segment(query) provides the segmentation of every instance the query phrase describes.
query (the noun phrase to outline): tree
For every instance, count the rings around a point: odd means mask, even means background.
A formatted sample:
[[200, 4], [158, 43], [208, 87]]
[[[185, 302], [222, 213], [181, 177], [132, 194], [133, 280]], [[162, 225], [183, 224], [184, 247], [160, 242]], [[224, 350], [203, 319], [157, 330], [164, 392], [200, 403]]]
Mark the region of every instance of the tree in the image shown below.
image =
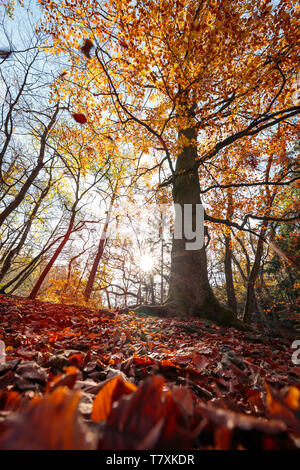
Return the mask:
[[[76, 131], [72, 132], [68, 129], [66, 131], [63, 127], [58, 129], [53, 138], [61, 139], [61, 143], [57, 145], [56, 153], [64, 163], [68, 175], [71, 181], [70, 185], [73, 191], [73, 200], [69, 201], [70, 207], [66, 203], [66, 207], [70, 215], [67, 227], [65, 233], [55, 251], [46, 265], [34, 286], [29, 296], [30, 299], [35, 299], [44, 281], [50, 270], [58, 258], [63, 249], [69, 240], [72, 233], [81, 229], [87, 222], [79, 219], [76, 224], [76, 218], [86, 203], [84, 199], [88, 193], [94, 189], [100, 183], [107, 171], [99, 166], [92, 176], [89, 182], [83, 181], [83, 176], [86, 170], [86, 164], [85, 160], [86, 146], [82, 143], [82, 139], [76, 140]], [[89, 165], [93, 166], [92, 161]]]
[[[293, 82], [297, 63], [296, 40], [297, 13], [293, 1], [281, 0], [275, 5], [269, 0], [230, 1], [158, 0], [117, 0], [100, 3], [94, 0], [83, 0], [78, 8], [68, 3], [40, 1], [46, 12], [46, 29], [52, 33], [56, 51], [68, 52], [72, 61], [68, 79], [60, 80], [63, 93], [72, 93], [72, 102], [80, 103], [87, 117], [95, 126], [105, 122], [109, 128], [108, 132], [116, 138], [123, 139], [146, 152], [155, 147], [163, 154], [159, 166], [168, 165], [170, 176], [161, 186], [172, 185], [174, 203], [181, 205], [184, 213], [184, 204], [201, 204], [202, 168], [213, 162], [217, 166], [225, 148], [233, 150], [241, 141], [245, 147], [262, 132], [281, 123], [283, 129], [289, 128], [291, 120], [299, 113], [299, 106], [293, 102]], [[164, 308], [172, 314], [205, 316], [221, 323], [239, 325], [231, 311], [223, 308], [216, 299], [208, 282], [206, 253], [204, 248], [194, 251], [186, 249], [185, 240], [173, 240], [169, 298]], [[95, 50], [87, 55], [79, 53], [85, 38], [91, 38]], [[215, 220], [206, 213], [207, 220]]]
[[[122, 166], [119, 170], [113, 169], [117, 171], [114, 176], [115, 177], [115, 181], [113, 185], [109, 184], [111, 191], [111, 198], [107, 210], [104, 224], [99, 241], [97, 251], [93, 261], [92, 267], [89, 274], [86, 286], [84, 293], [85, 300], [88, 301], [91, 295], [97, 272], [98, 267], [103, 255], [104, 250], [107, 239], [108, 228], [110, 223], [111, 215], [112, 210], [116, 199], [118, 195], [118, 190], [120, 183], [121, 178], [125, 168], [124, 167], [124, 162]], [[117, 158], [117, 148], [113, 157], [113, 158]]]
[[15, 239], [13, 244], [5, 254], [0, 261], [2, 265], [0, 272], [0, 283], [4, 277], [10, 269], [13, 259], [19, 254], [23, 247], [29, 234], [31, 228], [37, 215], [41, 205], [44, 200], [48, 194], [50, 189], [53, 184], [51, 169], [50, 167], [50, 172], [49, 179], [44, 188], [39, 192], [34, 204], [33, 208], [26, 221], [25, 221], [23, 230], [20, 232], [19, 236]]
[[[237, 304], [234, 287], [232, 269], [232, 249], [231, 232], [229, 228], [225, 226], [225, 257], [224, 264], [226, 284], [227, 300], [227, 305], [233, 312], [237, 313]], [[234, 205], [232, 199], [232, 191], [230, 187], [228, 190], [228, 200], [227, 215], [227, 219], [232, 220], [233, 212]]]

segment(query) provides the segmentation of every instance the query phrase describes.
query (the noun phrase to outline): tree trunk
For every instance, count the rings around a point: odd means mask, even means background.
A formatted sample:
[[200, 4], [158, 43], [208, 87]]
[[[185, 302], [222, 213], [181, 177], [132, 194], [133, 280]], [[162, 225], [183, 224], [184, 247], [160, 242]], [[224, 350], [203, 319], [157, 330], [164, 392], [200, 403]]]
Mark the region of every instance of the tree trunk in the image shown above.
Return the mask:
[[263, 252], [263, 247], [264, 243], [263, 239], [265, 235], [267, 228], [267, 223], [265, 222], [260, 231], [260, 237], [258, 241], [256, 250], [254, 263], [252, 267], [248, 281], [246, 302], [245, 306], [243, 319], [245, 322], [250, 324], [251, 322], [260, 323], [260, 314], [257, 307], [257, 302], [255, 290], [255, 283], [259, 274], [260, 265]]
[[102, 257], [105, 245], [107, 233], [108, 225], [109, 225], [110, 217], [111, 212], [115, 197], [115, 194], [113, 194], [108, 211], [107, 212], [105, 223], [103, 228], [96, 255], [94, 259], [93, 265], [89, 275], [86, 287], [84, 293], [85, 300], [88, 301], [92, 292], [93, 287], [98, 267]]
[[46, 266], [42, 273], [31, 292], [28, 298], [31, 299], [35, 299], [39, 291], [41, 286], [47, 275], [57, 259], [65, 245], [69, 239], [72, 232], [73, 227], [76, 213], [73, 209], [72, 214], [67, 231], [59, 246], [57, 248], [52, 257]]
[[159, 235], [161, 238], [161, 244], [160, 269], [160, 302], [163, 303], [164, 299], [164, 240], [162, 227], [163, 221], [163, 216], [161, 211], [160, 213], [160, 226]]
[[[259, 273], [261, 261], [263, 253], [264, 238], [267, 231], [268, 225], [267, 221], [264, 223], [262, 223], [256, 249], [254, 263], [251, 270], [248, 282], [246, 303], [244, 311], [243, 320], [247, 323], [255, 322], [262, 324], [260, 316], [261, 316], [257, 306], [257, 301], [255, 289], [255, 283]], [[271, 209], [276, 193], [276, 186], [271, 196], [270, 191], [268, 184], [266, 187], [267, 205], [265, 214], [266, 216], [270, 214]], [[268, 181], [269, 179], [270, 172], [273, 159], [273, 153], [268, 160], [265, 172], [265, 180]], [[250, 238], [251, 241], [251, 235]]]
[[44, 155], [45, 157], [47, 139], [48, 135], [55, 123], [59, 110], [58, 104], [54, 113], [44, 131], [41, 136], [40, 143], [40, 147], [39, 154], [36, 166], [32, 170], [29, 175], [27, 179], [24, 183], [19, 192], [3, 211], [0, 215], [0, 227], [8, 216], [21, 204], [25, 197], [30, 187], [44, 166]]
[[49, 184], [42, 192], [31, 213], [25, 225], [24, 231], [17, 245], [13, 248], [11, 248], [9, 252], [3, 261], [3, 264], [0, 273], [0, 283], [4, 277], [10, 269], [13, 259], [19, 254], [24, 245], [31, 228], [33, 222], [43, 200], [49, 192], [50, 186]]
[[237, 305], [234, 286], [233, 280], [232, 265], [232, 252], [231, 239], [230, 234], [225, 235], [225, 275], [226, 283], [227, 301], [227, 305], [235, 314], [237, 311]]
[[[207, 261], [205, 247], [198, 250], [186, 250], [186, 240], [184, 236], [180, 239], [173, 238], [171, 256], [171, 264], [170, 283], [168, 304], [175, 315], [184, 317], [188, 315], [192, 315], [207, 318], [220, 324], [233, 326], [243, 329], [247, 329], [244, 324], [237, 319], [232, 311], [221, 306], [215, 296], [209, 284], [207, 266]], [[174, 181], [173, 190], [173, 201], [181, 206], [182, 210], [182, 214], [184, 214], [184, 204], [193, 204], [193, 229], [195, 232], [196, 212], [196, 205], [201, 204], [200, 195], [200, 186], [198, 172], [195, 167], [197, 156], [197, 132], [195, 126], [179, 131], [179, 142], [184, 142], [186, 143], [179, 155], [176, 164], [176, 174], [179, 174]], [[185, 170], [191, 170], [188, 174]]]
[[[208, 281], [207, 264], [205, 249], [195, 250], [187, 250], [185, 245], [187, 241], [183, 232], [182, 239], [177, 239], [173, 238], [171, 256], [171, 265], [169, 295], [169, 302], [174, 303], [179, 313], [184, 315], [193, 314], [198, 314], [202, 311], [207, 309], [207, 306], [214, 302], [214, 297]], [[200, 185], [197, 170], [195, 169], [189, 173], [185, 173], [176, 177], [173, 187], [173, 199], [174, 203], [179, 204], [182, 209], [182, 217], [184, 217], [184, 204], [193, 204], [193, 229], [195, 229], [195, 221], [194, 208], [197, 204], [201, 204], [200, 195]], [[197, 150], [195, 143], [192, 143], [188, 146], [184, 147], [177, 160], [175, 172], [177, 173], [193, 168], [196, 162]], [[197, 134], [194, 128], [179, 131], [179, 139], [184, 138], [191, 142], [196, 142]], [[174, 220], [177, 225], [183, 224], [181, 220]]]
[[[159, 315], [168, 315], [184, 318], [191, 315], [208, 319], [221, 325], [234, 327], [243, 330], [252, 330], [249, 326], [237, 319], [233, 311], [221, 306], [215, 296], [209, 284], [205, 247], [195, 250], [186, 249], [186, 242], [192, 242], [186, 238], [182, 229], [182, 238], [173, 237], [171, 255], [171, 263], [169, 293], [168, 298], [165, 303], [160, 306], [142, 306], [136, 311], [149, 312]], [[198, 172], [196, 167], [197, 159], [197, 130], [190, 116], [189, 119], [191, 126], [180, 130], [178, 134], [178, 142], [182, 149], [177, 158], [175, 171], [176, 175], [173, 184], [173, 202], [181, 207], [182, 219], [184, 219], [184, 204], [192, 205], [192, 229], [195, 233], [196, 219], [196, 205], [201, 204], [200, 195], [200, 186]], [[177, 220], [178, 211], [175, 213], [175, 225], [179, 226], [182, 221]]]

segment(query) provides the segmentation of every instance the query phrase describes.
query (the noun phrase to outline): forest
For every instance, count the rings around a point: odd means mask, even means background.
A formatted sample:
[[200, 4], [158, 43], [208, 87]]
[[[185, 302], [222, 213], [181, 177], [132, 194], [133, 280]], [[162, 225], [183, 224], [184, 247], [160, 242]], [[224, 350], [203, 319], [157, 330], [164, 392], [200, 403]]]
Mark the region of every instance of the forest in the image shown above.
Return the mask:
[[299, 6], [292, 0], [0, 0], [0, 450], [85, 450], [114, 451], [136, 451], [295, 450], [300, 449], [300, 325], [299, 152], [300, 148]]

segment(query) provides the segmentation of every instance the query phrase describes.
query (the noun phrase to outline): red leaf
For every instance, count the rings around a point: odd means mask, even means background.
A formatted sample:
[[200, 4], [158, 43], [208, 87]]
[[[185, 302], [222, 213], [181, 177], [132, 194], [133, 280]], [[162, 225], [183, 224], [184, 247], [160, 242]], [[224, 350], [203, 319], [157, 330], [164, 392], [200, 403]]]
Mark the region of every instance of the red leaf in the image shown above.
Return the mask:
[[74, 366], [70, 366], [65, 368], [65, 374], [60, 374], [54, 377], [48, 382], [46, 386], [46, 390], [47, 392], [52, 391], [59, 387], [63, 386], [67, 386], [69, 389], [73, 389], [74, 386], [78, 377], [79, 370], [75, 367]]
[[126, 397], [121, 398], [117, 405], [113, 407], [107, 419], [107, 423], [104, 434], [99, 443], [98, 448], [104, 450], [114, 449], [115, 450], [140, 450], [159, 448], [177, 449], [178, 448], [187, 448], [191, 445], [190, 434], [187, 423], [185, 412], [176, 404], [170, 391], [163, 390], [165, 383], [163, 377], [157, 375], [149, 378], [140, 384], [137, 390], [130, 397]]
[[0, 394], [0, 410], [6, 410], [4, 411], [11, 410], [17, 410], [20, 406], [21, 396], [18, 392], [12, 391], [2, 391]]
[[274, 419], [268, 420], [264, 418], [248, 415], [230, 410], [221, 408], [208, 404], [198, 405], [198, 410], [202, 416], [209, 420], [214, 426], [221, 427], [226, 427], [230, 429], [237, 428], [246, 430], [250, 430], [254, 429], [264, 433], [271, 434], [282, 433], [280, 432], [286, 431], [287, 427], [285, 423], [278, 419]]
[[90, 39], [86, 39], [83, 46], [80, 49], [83, 54], [89, 59], [91, 57], [90, 54], [91, 50], [93, 47], [93, 43]]
[[81, 113], [73, 113], [72, 115], [75, 121], [81, 124], [85, 124], [87, 121], [87, 119], [85, 115]]
[[201, 370], [206, 368], [209, 363], [209, 359], [208, 361], [206, 357], [207, 356], [201, 355], [196, 354], [192, 359], [192, 362], [194, 366], [195, 366], [197, 370]]

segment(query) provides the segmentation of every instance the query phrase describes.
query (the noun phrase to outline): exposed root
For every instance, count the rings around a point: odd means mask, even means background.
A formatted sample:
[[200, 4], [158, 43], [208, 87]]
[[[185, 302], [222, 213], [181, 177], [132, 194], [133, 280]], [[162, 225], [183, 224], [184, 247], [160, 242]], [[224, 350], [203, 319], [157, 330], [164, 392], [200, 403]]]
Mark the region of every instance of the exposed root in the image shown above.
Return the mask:
[[[236, 318], [235, 314], [230, 310], [222, 306], [216, 302], [212, 309], [202, 308], [194, 309], [192, 316], [209, 320], [221, 326], [232, 327], [238, 330], [256, 332], [253, 328], [242, 321]], [[134, 310], [137, 313], [139, 313], [158, 316], [171, 317], [182, 319], [186, 318], [186, 313], [180, 309], [172, 302], [168, 302], [161, 305], [143, 305]]]

